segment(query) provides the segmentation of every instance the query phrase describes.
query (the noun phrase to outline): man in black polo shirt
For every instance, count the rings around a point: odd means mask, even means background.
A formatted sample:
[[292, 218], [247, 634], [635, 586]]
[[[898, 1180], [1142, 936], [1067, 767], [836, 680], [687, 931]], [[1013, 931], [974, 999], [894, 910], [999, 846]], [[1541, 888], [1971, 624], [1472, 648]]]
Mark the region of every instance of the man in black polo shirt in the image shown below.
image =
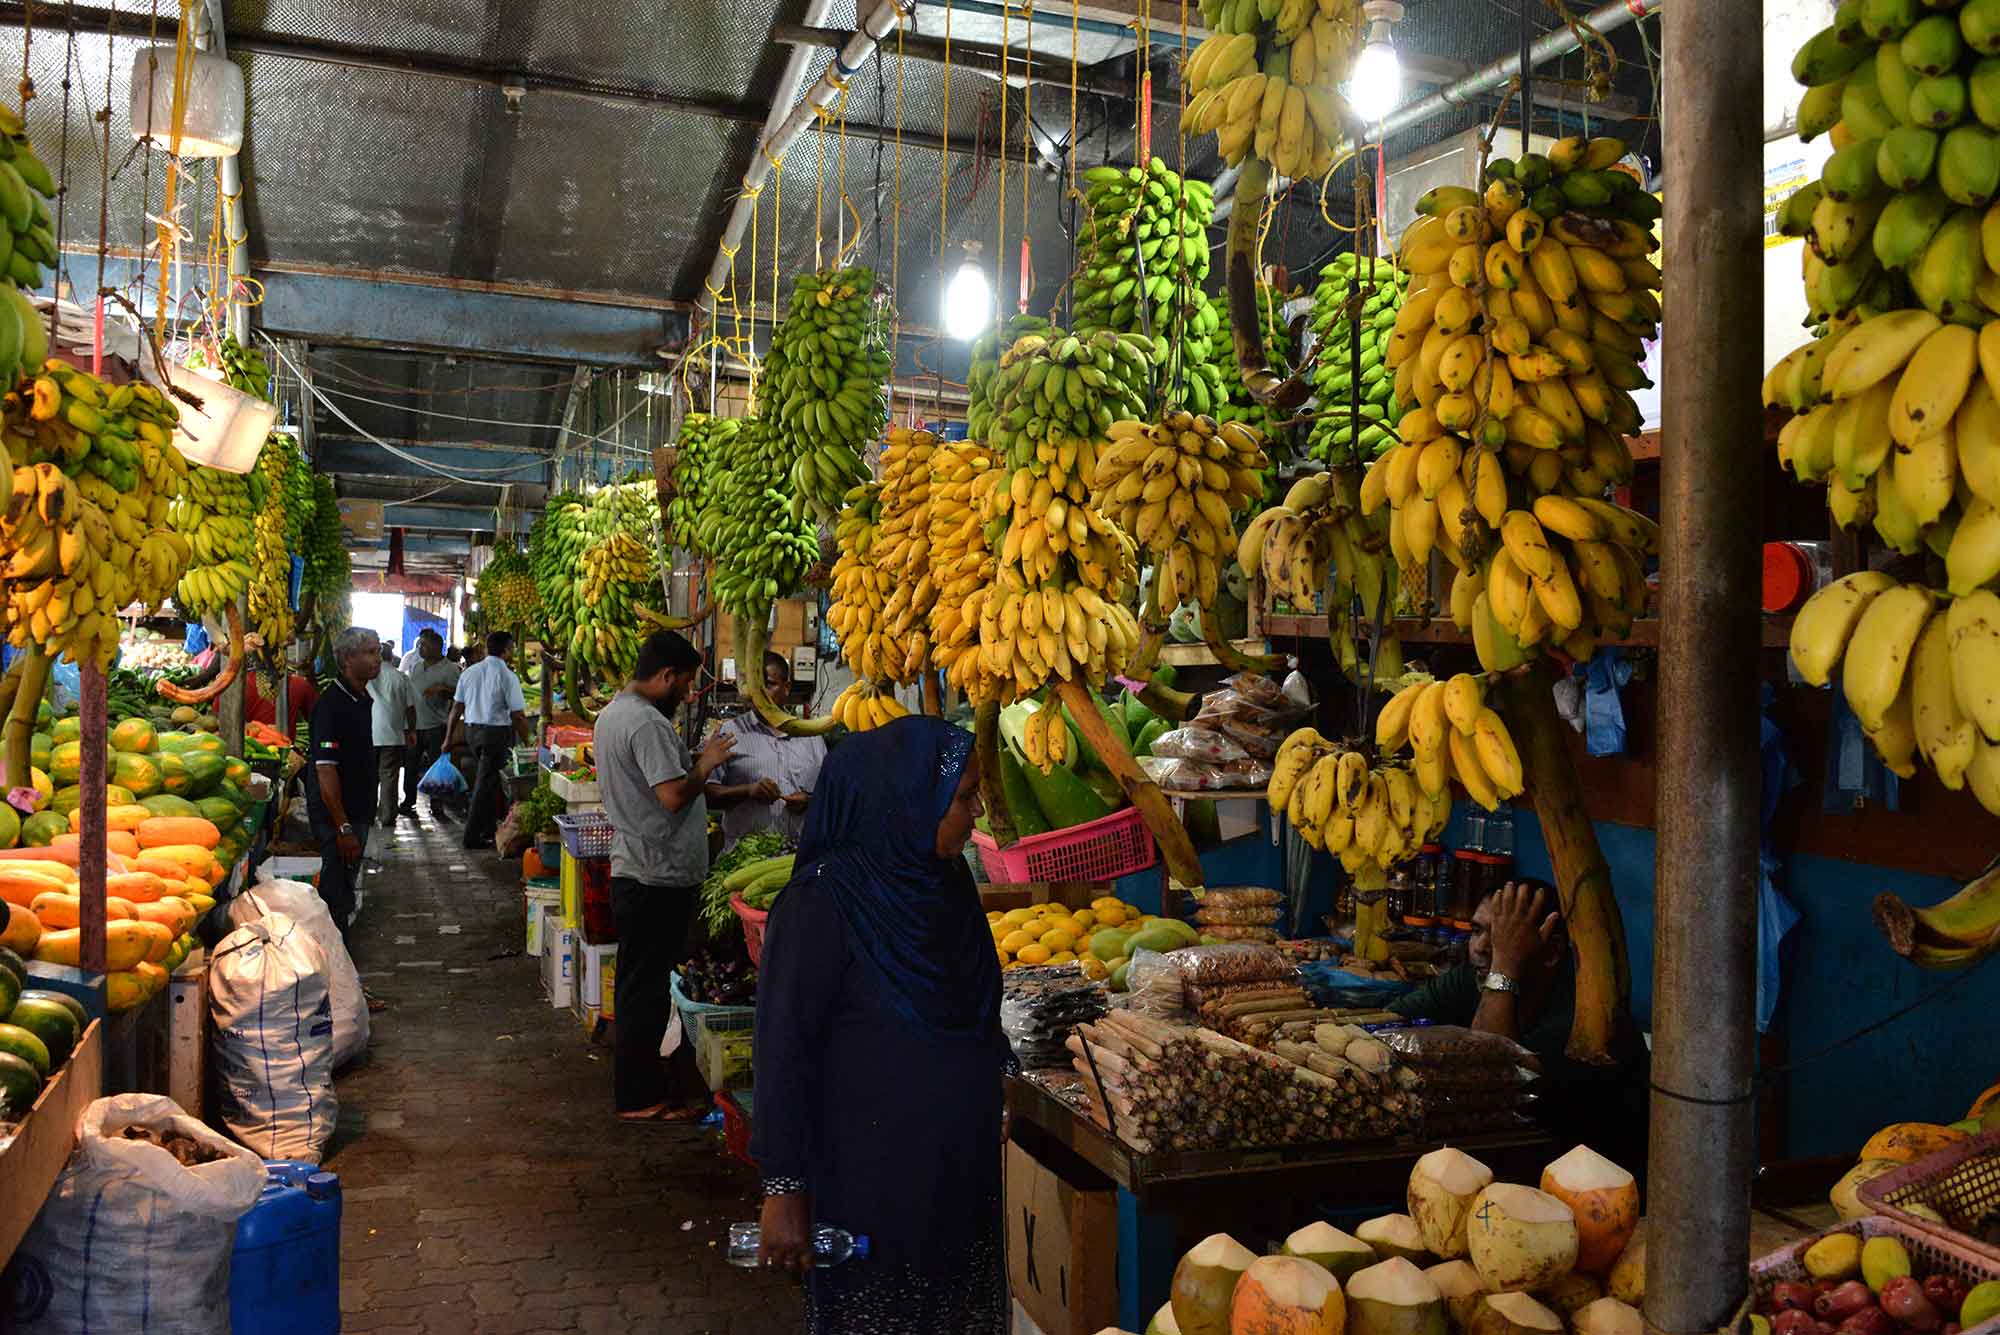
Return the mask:
[[308, 819], [323, 856], [318, 891], [344, 936], [355, 909], [356, 881], [377, 804], [377, 764], [372, 725], [373, 702], [367, 687], [381, 668], [381, 645], [375, 632], [364, 627], [347, 627], [333, 641], [335, 681], [321, 696], [311, 716], [311, 757], [314, 775], [306, 785]]

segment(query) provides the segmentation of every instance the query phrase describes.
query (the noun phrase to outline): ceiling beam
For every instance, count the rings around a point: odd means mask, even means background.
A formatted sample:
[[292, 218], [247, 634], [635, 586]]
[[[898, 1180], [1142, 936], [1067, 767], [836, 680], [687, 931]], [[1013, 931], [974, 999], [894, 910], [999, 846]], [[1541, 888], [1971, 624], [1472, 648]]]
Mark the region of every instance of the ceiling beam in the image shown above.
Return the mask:
[[[1629, 121], [1644, 119], [1650, 114], [1635, 98], [1621, 94], [1609, 94], [1599, 101], [1592, 101], [1577, 91], [1546, 81], [1537, 81], [1533, 94], [1535, 105], [1556, 110], [1586, 112], [1594, 119]], [[1443, 56], [1418, 53], [1399, 53], [1401, 67], [1408, 80], [1432, 86], [1448, 86], [1473, 73], [1479, 67], [1473, 63]]]
[[[1024, 68], [1038, 83], [1067, 85], [1071, 76], [1069, 60], [1039, 53], [1030, 57], [1027, 51], [959, 40], [948, 44], [949, 60], [954, 68], [999, 79], [1004, 51], [1009, 86], [1020, 87], [1025, 83]], [[780, 23], [772, 27], [772, 40], [781, 44], [841, 49], [856, 35], [843, 29]], [[1086, 66], [1078, 70], [1079, 91], [1130, 101], [1134, 90], [1127, 81]], [[899, 40], [903, 55], [938, 62], [946, 59], [947, 45], [942, 38], [905, 32]]]

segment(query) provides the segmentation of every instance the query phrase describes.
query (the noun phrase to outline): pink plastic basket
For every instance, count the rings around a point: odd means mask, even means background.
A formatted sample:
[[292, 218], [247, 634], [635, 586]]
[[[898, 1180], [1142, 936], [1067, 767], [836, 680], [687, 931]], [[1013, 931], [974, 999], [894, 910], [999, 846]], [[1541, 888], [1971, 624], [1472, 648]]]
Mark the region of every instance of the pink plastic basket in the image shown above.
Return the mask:
[[732, 895], [729, 902], [731, 907], [740, 920], [743, 928], [748, 956], [753, 968], [759, 964], [764, 930], [769, 915], [768, 911], [753, 908], [739, 895]]
[[1005, 884], [1088, 882], [1106, 881], [1153, 866], [1157, 855], [1153, 840], [1137, 807], [1129, 807], [1097, 820], [1059, 831], [1024, 837], [1003, 849], [988, 835], [977, 830], [972, 835], [990, 881]]
[[[1803, 1257], [1814, 1242], [1833, 1233], [1852, 1233], [1864, 1239], [1886, 1235], [1901, 1239], [1912, 1260], [1915, 1273], [1921, 1276], [1942, 1272], [1954, 1274], [1969, 1286], [2000, 1278], [2000, 1259], [1980, 1253], [1940, 1233], [1922, 1231], [1884, 1215], [1851, 1221], [1795, 1243], [1750, 1263], [1751, 1296], [1746, 1311], [1762, 1304], [1776, 1284], [1789, 1280], [1808, 1280]], [[2000, 1316], [1966, 1330], [1961, 1335], [2000, 1335]], [[1747, 1329], [1747, 1322], [1739, 1322], [1736, 1329]]]
[[[1989, 1132], [1960, 1142], [1861, 1185], [1858, 1196], [1871, 1209], [1920, 1232], [1941, 1236], [1947, 1241], [1987, 1257], [2000, 1270], [2000, 1248], [1972, 1236], [1982, 1222], [2000, 1214], [2000, 1132]], [[1905, 1207], [1919, 1204], [1937, 1212], [1946, 1222], [1942, 1225], [1912, 1215]]]

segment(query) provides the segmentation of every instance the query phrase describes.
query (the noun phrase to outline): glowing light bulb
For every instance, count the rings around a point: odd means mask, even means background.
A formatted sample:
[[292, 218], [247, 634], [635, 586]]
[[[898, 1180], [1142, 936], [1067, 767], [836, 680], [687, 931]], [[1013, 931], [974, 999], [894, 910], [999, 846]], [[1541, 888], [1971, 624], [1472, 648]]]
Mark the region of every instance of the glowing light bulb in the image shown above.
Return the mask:
[[958, 341], [971, 341], [985, 329], [991, 318], [993, 306], [992, 287], [973, 251], [968, 246], [968, 253], [949, 282], [943, 299], [943, 320], [947, 336]]
[[1399, 60], [1385, 23], [1378, 23], [1358, 59], [1349, 82], [1348, 99], [1357, 114], [1367, 123], [1378, 122], [1394, 109], [1400, 99], [1402, 90], [1402, 74]]

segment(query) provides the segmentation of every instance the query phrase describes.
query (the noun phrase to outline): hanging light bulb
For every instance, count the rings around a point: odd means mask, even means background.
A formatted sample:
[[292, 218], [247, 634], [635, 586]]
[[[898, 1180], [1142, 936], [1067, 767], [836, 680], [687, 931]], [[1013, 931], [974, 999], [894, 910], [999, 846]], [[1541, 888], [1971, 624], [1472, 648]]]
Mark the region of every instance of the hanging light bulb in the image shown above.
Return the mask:
[[992, 286], [979, 261], [981, 246], [979, 242], [966, 242], [964, 258], [950, 280], [944, 294], [942, 315], [946, 334], [956, 341], [967, 342], [978, 336], [986, 327], [992, 316]]
[[1402, 72], [1391, 34], [1391, 25], [1402, 17], [1402, 5], [1391, 0], [1368, 0], [1363, 12], [1370, 25], [1368, 38], [1350, 76], [1347, 97], [1355, 112], [1367, 123], [1378, 123], [1399, 103], [1402, 91]]

